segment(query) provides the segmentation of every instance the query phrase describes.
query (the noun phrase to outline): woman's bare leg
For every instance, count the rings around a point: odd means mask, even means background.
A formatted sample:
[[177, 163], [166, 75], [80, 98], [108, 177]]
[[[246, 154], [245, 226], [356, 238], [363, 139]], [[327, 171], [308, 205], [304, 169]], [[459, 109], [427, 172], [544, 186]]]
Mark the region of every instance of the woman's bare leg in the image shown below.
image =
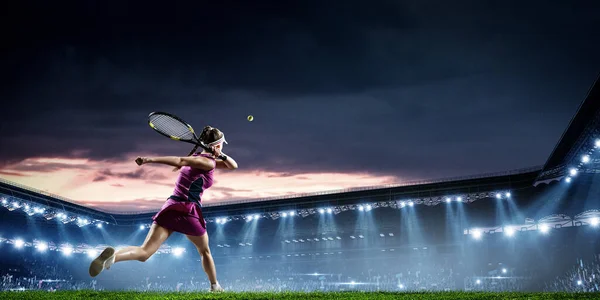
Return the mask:
[[173, 232], [155, 223], [151, 227], [144, 242], [141, 247], [135, 246], [131, 246], [118, 250], [115, 254], [115, 263], [121, 261], [136, 260], [144, 262], [154, 254], [164, 242]]
[[207, 232], [201, 236], [193, 236], [187, 235], [187, 237], [196, 247], [202, 259], [202, 265], [205, 272], [206, 273], [211, 284], [217, 284], [217, 280], [215, 264], [210, 251], [208, 242], [209, 242]]

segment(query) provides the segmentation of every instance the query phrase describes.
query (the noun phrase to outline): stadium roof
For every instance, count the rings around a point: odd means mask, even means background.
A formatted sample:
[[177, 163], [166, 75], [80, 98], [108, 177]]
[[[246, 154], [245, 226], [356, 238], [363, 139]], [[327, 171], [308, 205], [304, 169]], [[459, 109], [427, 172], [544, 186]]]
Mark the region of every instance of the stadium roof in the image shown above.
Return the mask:
[[[582, 103], [548, 159], [538, 177], [536, 184], [543, 181], [548, 181], [555, 180], [564, 176], [565, 172], [569, 165], [578, 162], [579, 157], [587, 151], [587, 149], [592, 149], [596, 140], [600, 138], [600, 75], [589, 91], [587, 96]], [[600, 170], [600, 166], [595, 165], [595, 168]]]
[[[473, 195], [473, 197], [498, 191], [508, 191], [531, 187], [541, 168], [531, 168], [499, 173], [432, 181], [411, 182], [400, 185], [358, 188], [339, 191], [331, 191], [274, 198], [242, 200], [223, 203], [205, 205], [203, 210], [205, 218], [211, 218], [236, 215], [279, 212], [283, 210], [313, 210], [323, 207], [339, 205], [344, 206], [380, 202], [395, 202], [403, 200], [414, 200], [417, 204], [432, 205], [438, 204], [443, 197], [455, 195]], [[50, 208], [54, 210], [120, 225], [138, 224], [142, 222], [149, 222], [150, 218], [156, 211], [148, 212], [117, 213], [86, 207], [75, 203], [71, 200], [0, 179], [0, 194], [24, 200]]]

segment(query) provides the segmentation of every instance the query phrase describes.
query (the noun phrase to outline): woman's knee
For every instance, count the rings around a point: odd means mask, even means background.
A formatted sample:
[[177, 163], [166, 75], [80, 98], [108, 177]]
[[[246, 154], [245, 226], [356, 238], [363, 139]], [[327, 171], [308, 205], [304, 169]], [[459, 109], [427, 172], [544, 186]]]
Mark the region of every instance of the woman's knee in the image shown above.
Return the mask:
[[203, 248], [198, 248], [198, 251], [200, 255], [204, 257], [212, 255], [211, 254], [211, 252], [209, 247], [201, 247]]
[[146, 262], [154, 253], [154, 251], [149, 251], [145, 249], [142, 248], [139, 255], [138, 260], [141, 262]]

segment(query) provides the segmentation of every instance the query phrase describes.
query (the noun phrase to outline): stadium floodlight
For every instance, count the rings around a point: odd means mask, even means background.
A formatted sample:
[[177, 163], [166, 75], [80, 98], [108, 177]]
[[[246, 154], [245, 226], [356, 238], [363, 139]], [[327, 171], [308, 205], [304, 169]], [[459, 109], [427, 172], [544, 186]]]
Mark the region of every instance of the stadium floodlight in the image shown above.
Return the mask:
[[254, 220], [257, 220], [261, 217], [257, 214], [254, 215]]
[[334, 211], [330, 208], [327, 208], [327, 213], [330, 214]]
[[451, 203], [451, 198], [449, 197], [447, 197], [446, 200], [447, 203]]
[[140, 225], [139, 228], [140, 230], [144, 230], [145, 226], [144, 225]]
[[590, 222], [591, 226], [596, 227], [600, 224], [600, 219], [597, 217], [595, 217], [591, 219]]
[[583, 155], [581, 159], [582, 163], [589, 163], [590, 160], [590, 156], [588, 155]]
[[63, 246], [61, 250], [62, 253], [66, 256], [67, 256], [71, 255], [74, 249], [70, 246]]
[[505, 268], [503, 268], [502, 271], [502, 273], [506, 274], [507, 273], [507, 269]]
[[14, 246], [17, 248], [22, 248], [24, 245], [24, 241], [21, 239], [17, 239], [16, 241], [15, 239]]
[[544, 233], [544, 234], [549, 232], [550, 227], [546, 224], [543, 224], [539, 227], [541, 232]]
[[600, 139], [597, 139], [595, 142], [595, 148], [600, 148]]
[[512, 197], [511, 196], [511, 193], [510, 192], [506, 192], [505, 196], [508, 198]]
[[572, 168], [569, 170], [569, 174], [573, 177], [577, 175], [577, 170], [578, 169]]
[[44, 242], [39, 242], [36, 246], [36, 249], [37, 247], [38, 251], [43, 252], [47, 250], [48, 248], [48, 244]]
[[87, 253], [88, 257], [93, 258], [97, 256], [98, 255], [98, 251], [97, 251], [94, 249], [91, 249], [87, 250]]
[[477, 279], [476, 282], [477, 285], [481, 284], [481, 280]]
[[570, 183], [572, 181], [571, 177], [566, 177], [565, 181], [568, 183]]
[[27, 203], [25, 206], [25, 210], [29, 210], [30, 208], [30, 207]]
[[326, 211], [325, 210], [321, 208], [321, 209], [318, 210], [320, 214], [322, 214]]
[[179, 248], [174, 248], [172, 252], [176, 257], [178, 257], [182, 255], [184, 251], [184, 250], [185, 249], [177, 247]]
[[3, 198], [2, 200], [2, 204], [5, 205], [7, 204], [7, 200]]
[[358, 206], [359, 211], [364, 211], [364, 207], [361, 205]]
[[99, 223], [95, 225], [97, 226], [95, 227], [99, 228], [103, 228], [103, 225], [100, 223]]
[[481, 239], [482, 235], [482, 232], [478, 229], [474, 229], [472, 232], [473, 238], [478, 240]]
[[408, 205], [412, 207], [413, 205], [414, 207], [414, 205], [413, 201], [409, 201], [408, 204]]
[[403, 284], [399, 284], [398, 287], [400, 289], [404, 289], [404, 285]]
[[512, 227], [508, 226], [506, 227], [505, 227], [504, 231], [506, 236], [511, 237], [513, 236], [515, 231], [514, 230]]
[[293, 217], [294, 215], [295, 217], [295, 212], [293, 211], [292, 211], [288, 214]]
[[578, 280], [577, 283], [577, 285], [582, 285], [582, 280]]
[[501, 199], [502, 197], [503, 196], [499, 193], [496, 193], [496, 197], [497, 199]]
[[287, 217], [288, 214], [285, 212], [283, 212], [282, 214], [282, 218], [283, 216], [284, 218]]
[[462, 197], [457, 197], [456, 201], [458, 202], [462, 201]]

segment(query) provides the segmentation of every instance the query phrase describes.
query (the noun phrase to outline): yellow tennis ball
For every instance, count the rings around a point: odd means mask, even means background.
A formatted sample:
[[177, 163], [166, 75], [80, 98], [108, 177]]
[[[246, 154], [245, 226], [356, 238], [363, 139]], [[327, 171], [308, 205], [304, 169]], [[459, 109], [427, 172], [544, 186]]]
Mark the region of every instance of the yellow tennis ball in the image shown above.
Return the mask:
[[253, 116], [251, 115], [250, 114], [247, 118], [247, 120], [251, 122], [252, 120], [253, 122]]

